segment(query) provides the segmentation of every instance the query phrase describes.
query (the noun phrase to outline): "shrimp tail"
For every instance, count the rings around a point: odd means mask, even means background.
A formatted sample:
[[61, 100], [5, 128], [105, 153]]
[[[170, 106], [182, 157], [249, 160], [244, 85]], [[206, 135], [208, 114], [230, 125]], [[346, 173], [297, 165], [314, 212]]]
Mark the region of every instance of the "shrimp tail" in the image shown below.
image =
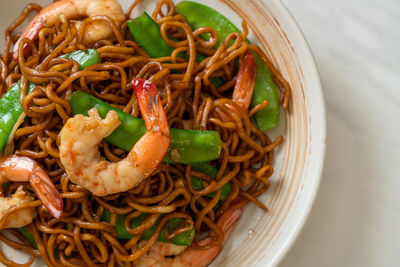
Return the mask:
[[[171, 140], [169, 133], [169, 128], [167, 118], [161, 102], [161, 100], [157, 89], [153, 83], [149, 81], [141, 79], [133, 79], [132, 84], [139, 106], [141, 113], [146, 125], [147, 131], [145, 135], [137, 142], [130, 153], [131, 156], [136, 154], [135, 158], [139, 167], [146, 175], [150, 175], [161, 163], [162, 160], [168, 151]], [[136, 156], [140, 154], [140, 158]]]
[[[55, 1], [41, 10], [30, 22], [24, 30], [20, 38], [14, 46], [14, 52], [13, 57], [17, 62], [19, 51], [19, 45], [22, 39], [27, 38], [33, 41], [37, 40], [40, 31], [45, 25], [47, 23], [53, 19], [57, 18], [60, 14], [64, 14], [66, 19], [72, 19], [86, 17], [106, 16], [115, 21], [118, 26], [126, 19], [117, 0], [61, 0], [59, 1]], [[113, 33], [112, 26], [100, 22], [100, 24], [92, 23], [87, 27], [84, 40], [84, 44], [93, 43], [108, 37]], [[22, 49], [25, 57], [28, 54], [30, 50], [29, 46], [25, 44]]]
[[47, 175], [42, 169], [36, 169], [31, 176], [30, 183], [37, 196], [52, 216], [58, 219], [62, 217], [63, 213], [63, 202], [60, 195], [58, 191]]
[[255, 83], [256, 79], [256, 65], [254, 57], [251, 52], [248, 51], [243, 58], [240, 66], [233, 94], [232, 99], [235, 102], [243, 108], [247, 110], [250, 104], [253, 93]]
[[238, 209], [233, 209], [229, 208], [231, 209], [226, 210], [223, 214], [218, 220], [217, 225], [225, 232], [224, 237], [223, 243], [225, 243], [231, 233], [235, 227], [241, 216], [242, 212], [242, 208]]
[[146, 125], [146, 128], [150, 131], [158, 131], [160, 130], [167, 135], [169, 135], [169, 129], [167, 120], [160, 98], [158, 91], [155, 85], [151, 82], [147, 80], [139, 79], [133, 79], [132, 84], [136, 97], [138, 100], [139, 107]]
[[[256, 79], [257, 71], [256, 63], [254, 57], [249, 50], [244, 56], [240, 64], [239, 70], [236, 79], [236, 81], [232, 97], [232, 101], [239, 106], [244, 110], [247, 111], [250, 105], [253, 94]], [[216, 107], [216, 111], [224, 122], [229, 122], [233, 121], [232, 117], [227, 113], [222, 110], [218, 107]], [[230, 104], [226, 104], [227, 108], [237, 113], [238, 111], [236, 107]]]
[[[231, 233], [234, 229], [237, 223], [240, 218], [242, 213], [242, 209], [236, 209], [228, 208], [223, 214], [217, 221], [217, 226], [221, 229], [224, 234], [224, 238], [222, 244], [219, 246], [212, 247], [206, 250], [196, 250], [190, 247], [186, 249], [183, 253], [174, 258], [170, 266], [183, 266], [204, 267], [208, 266], [218, 255], [222, 249], [224, 244], [227, 240]], [[212, 236], [206, 238], [199, 241], [197, 245], [203, 246], [208, 244], [213, 238]]]
[[38, 198], [39, 198], [48, 211], [56, 218], [60, 218], [62, 215], [63, 203], [60, 194], [44, 170], [33, 160], [27, 157], [12, 155], [1, 160], [0, 167], [1, 178], [7, 181], [25, 182], [29, 181]]
[[[18, 61], [19, 49], [20, 42], [21, 42], [23, 38], [27, 38], [33, 41], [35, 41], [37, 38], [39, 30], [44, 27], [45, 21], [43, 20], [38, 19], [36, 20], [32, 20], [31, 22], [18, 40], [15, 44], [14, 46], [13, 57], [15, 61]], [[25, 44], [22, 51], [24, 56], [28, 54], [30, 51], [30, 47], [26, 44]]]
[[[224, 245], [231, 233], [234, 229], [242, 214], [242, 209], [232, 209], [230, 208], [224, 212], [222, 216], [217, 220], [217, 225], [220, 227], [224, 234], [224, 238], [221, 246], [214, 247], [204, 251], [200, 250], [195, 250], [191, 254], [189, 249], [185, 259], [187, 262], [194, 263], [193, 265], [197, 267], [205, 267], [209, 265], [218, 255], [222, 249], [222, 245]], [[208, 243], [210, 239], [206, 238], [206, 239], [201, 240], [199, 244], [204, 245], [200, 243]]]
[[[69, 15], [77, 12], [75, 8], [70, 1], [60, 1], [52, 4], [42, 9], [38, 15], [34, 17], [26, 27], [18, 40], [14, 46], [13, 57], [15, 61], [18, 61], [19, 49], [19, 45], [22, 39], [27, 38], [32, 41], [36, 41], [38, 37], [40, 31], [45, 25], [49, 20], [55, 17], [60, 13], [64, 13], [68, 17], [72, 17]], [[26, 43], [23, 48], [23, 55], [26, 56], [30, 52], [30, 48]]]

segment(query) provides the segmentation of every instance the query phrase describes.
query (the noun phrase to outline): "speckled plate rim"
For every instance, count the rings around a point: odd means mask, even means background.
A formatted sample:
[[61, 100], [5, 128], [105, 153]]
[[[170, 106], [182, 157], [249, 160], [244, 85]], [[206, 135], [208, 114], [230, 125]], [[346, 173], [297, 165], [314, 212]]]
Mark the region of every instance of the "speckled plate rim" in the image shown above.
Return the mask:
[[[291, 39], [297, 41], [296, 50], [297, 55], [302, 55], [301, 62], [304, 69], [307, 69], [307, 80], [308, 86], [312, 95], [311, 99], [314, 101], [311, 105], [311, 112], [313, 115], [313, 121], [311, 127], [319, 123], [319, 128], [317, 125], [313, 134], [317, 135], [315, 138], [321, 141], [320, 146], [314, 153], [315, 157], [319, 157], [319, 161], [313, 163], [314, 169], [313, 174], [308, 176], [314, 181], [308, 186], [309, 196], [302, 209], [301, 214], [298, 218], [297, 222], [288, 235], [286, 242], [282, 246], [271, 262], [267, 262], [262, 259], [257, 266], [274, 266], [278, 265], [291, 249], [302, 230], [309, 216], [315, 201], [322, 175], [325, 158], [327, 136], [326, 127], [326, 111], [322, 88], [319, 74], [315, 59], [310, 46], [295, 19], [281, 0], [271, 0], [275, 7], [274, 14], [278, 14], [277, 11], [286, 19], [286, 26], [291, 28], [293, 35]], [[273, 6], [269, 4], [270, 9]]]
[[[326, 125], [325, 108], [321, 85], [317, 68], [310, 48], [301, 30], [283, 3], [279, 0], [221, 0], [212, 3], [212, 7], [220, 11], [238, 26], [242, 17], [247, 20], [250, 34], [248, 38], [260, 45], [271, 59], [278, 67], [294, 88], [291, 106], [293, 114], [286, 113], [277, 130], [271, 132], [272, 137], [283, 133], [287, 138], [277, 154], [279, 158], [276, 163], [276, 171], [271, 178], [276, 184], [269, 189], [265, 196], [259, 197], [271, 210], [265, 215], [254, 215], [260, 212], [253, 207], [246, 207], [242, 218], [220, 255], [211, 266], [274, 266], [278, 265], [292, 246], [305, 223], [315, 199], [322, 173], [326, 146]], [[254, 231], [253, 237], [245, 236], [247, 232]], [[202, 0], [206, 5], [210, 5], [212, 1]], [[231, 9], [224, 9], [223, 5], [227, 6]], [[305, 143], [296, 143], [303, 140]], [[254, 220], [258, 222], [248, 222]]]

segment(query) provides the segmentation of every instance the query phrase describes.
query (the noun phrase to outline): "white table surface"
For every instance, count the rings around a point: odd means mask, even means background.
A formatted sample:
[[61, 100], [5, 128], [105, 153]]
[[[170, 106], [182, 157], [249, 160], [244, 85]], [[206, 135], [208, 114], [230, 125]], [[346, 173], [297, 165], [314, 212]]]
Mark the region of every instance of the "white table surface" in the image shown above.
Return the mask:
[[328, 138], [325, 167], [317, 196], [309, 217], [300, 235], [279, 267], [357, 266], [400, 266], [400, 92], [400, 0], [284, 0], [283, 1], [298, 23], [310, 45], [319, 69], [327, 111]]

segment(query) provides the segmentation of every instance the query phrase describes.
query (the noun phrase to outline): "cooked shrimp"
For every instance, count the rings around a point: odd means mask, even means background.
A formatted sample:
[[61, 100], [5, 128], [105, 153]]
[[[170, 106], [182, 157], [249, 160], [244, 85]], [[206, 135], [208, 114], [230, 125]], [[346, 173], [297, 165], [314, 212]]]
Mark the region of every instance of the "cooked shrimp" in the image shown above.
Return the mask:
[[143, 179], [147, 177], [158, 167], [168, 150], [170, 142], [169, 129], [167, 119], [156, 87], [149, 81], [145, 81], [141, 79], [135, 79], [132, 83], [137, 100], [138, 98], [139, 107], [146, 125], [147, 131], [134, 146], [126, 158], [118, 162], [109, 162], [102, 158], [98, 150], [98, 146], [100, 142], [114, 131], [120, 124], [116, 111], [109, 111], [106, 118], [102, 119], [95, 108], [89, 111], [89, 117], [81, 115], [76, 115], [68, 120], [61, 131], [60, 158], [71, 181], [87, 189], [96, 195], [101, 196], [125, 191], [138, 185]]
[[[243, 58], [238, 72], [236, 81], [235, 86], [232, 97], [232, 101], [238, 105], [245, 110], [248, 110], [251, 100], [253, 93], [256, 77], [256, 65], [254, 57], [251, 52], [247, 52]], [[217, 108], [216, 110], [220, 116], [223, 121], [227, 122], [232, 121], [229, 115], [225, 114], [222, 110]], [[233, 106], [229, 105], [227, 106], [230, 110], [234, 111], [237, 109]]]
[[[32, 222], [36, 215], [35, 210], [31, 208], [25, 208], [17, 210], [11, 214], [9, 214], [3, 223], [0, 229], [7, 228], [18, 228], [27, 225]], [[26, 202], [32, 201], [35, 199], [23, 190], [23, 186], [20, 186], [14, 194], [10, 197], [6, 197], [0, 196], [0, 218], [2, 218], [13, 208]]]
[[[27, 157], [17, 156], [13, 155], [5, 158], [0, 162], [0, 183], [9, 181], [20, 182], [30, 182], [31, 185], [37, 196], [46, 208], [54, 217], [59, 218], [62, 216], [63, 203], [58, 191], [44, 170], [33, 160]], [[0, 197], [0, 220], [13, 208], [17, 207], [22, 204], [33, 200], [33, 197], [22, 190], [22, 186], [20, 186], [12, 197]], [[0, 228], [20, 227], [29, 224], [33, 219], [35, 215], [33, 208], [24, 208], [16, 211], [8, 216], [7, 220]]]
[[[119, 3], [115, 0], [61, 0], [51, 4], [42, 9], [39, 14], [32, 19], [23, 32], [20, 38], [14, 46], [14, 59], [17, 60], [18, 56], [18, 49], [19, 43], [23, 38], [27, 38], [33, 41], [37, 39], [40, 29], [42, 29], [47, 22], [58, 16], [62, 13], [66, 16], [67, 19], [72, 19], [84, 17], [107, 16], [115, 21], [118, 27], [125, 19], [125, 17]], [[94, 22], [87, 26], [83, 42], [86, 44], [90, 44], [100, 40], [105, 39], [111, 36], [113, 32], [111, 26], [103, 22], [102, 23]], [[27, 53], [28, 46], [24, 46], [24, 53]]]
[[[222, 245], [205, 250], [196, 250], [190, 247], [182, 247], [166, 243], [156, 243], [147, 254], [141, 257], [140, 260], [139, 267], [183, 267], [187, 266], [196, 267], [204, 267], [211, 263], [217, 256], [222, 249]], [[241, 209], [227, 209], [217, 221], [217, 225], [221, 228], [224, 233], [224, 239], [222, 244], [224, 244], [235, 226], [241, 215], [242, 211]], [[212, 239], [212, 237], [207, 237], [199, 242], [199, 245], [203, 246], [209, 243]]]

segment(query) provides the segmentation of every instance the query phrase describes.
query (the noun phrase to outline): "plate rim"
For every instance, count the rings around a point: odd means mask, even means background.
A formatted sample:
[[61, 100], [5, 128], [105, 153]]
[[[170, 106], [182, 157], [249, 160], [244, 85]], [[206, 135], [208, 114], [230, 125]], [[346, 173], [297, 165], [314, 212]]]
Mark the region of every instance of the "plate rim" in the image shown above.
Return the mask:
[[[262, 266], [266, 266], [267, 263], [270, 266], [276, 266], [282, 262], [282, 261], [293, 247], [310, 215], [312, 208], [315, 203], [316, 198], [322, 177], [324, 167], [326, 152], [327, 130], [327, 124], [326, 109], [320, 76], [314, 55], [313, 55], [311, 47], [306, 38], [303, 32], [294, 17], [284, 3], [280, 0], [268, 0], [269, 2], [273, 2], [276, 7], [287, 20], [286, 23], [290, 25], [296, 37], [297, 46], [300, 46], [309, 66], [307, 70], [307, 78], [312, 77], [313, 83], [312, 89], [313, 91], [313, 99], [319, 102], [320, 106], [318, 108], [319, 115], [317, 119], [313, 118], [313, 125], [317, 120], [320, 125], [319, 129], [322, 140], [315, 154], [320, 155], [319, 162], [314, 163], [314, 171], [312, 176], [313, 182], [309, 191], [309, 196], [305, 202], [299, 217], [290, 231], [287, 238], [284, 243], [269, 263], [265, 261], [265, 256], [255, 265]], [[267, 3], [267, 0], [262, 0], [263, 2]]]

